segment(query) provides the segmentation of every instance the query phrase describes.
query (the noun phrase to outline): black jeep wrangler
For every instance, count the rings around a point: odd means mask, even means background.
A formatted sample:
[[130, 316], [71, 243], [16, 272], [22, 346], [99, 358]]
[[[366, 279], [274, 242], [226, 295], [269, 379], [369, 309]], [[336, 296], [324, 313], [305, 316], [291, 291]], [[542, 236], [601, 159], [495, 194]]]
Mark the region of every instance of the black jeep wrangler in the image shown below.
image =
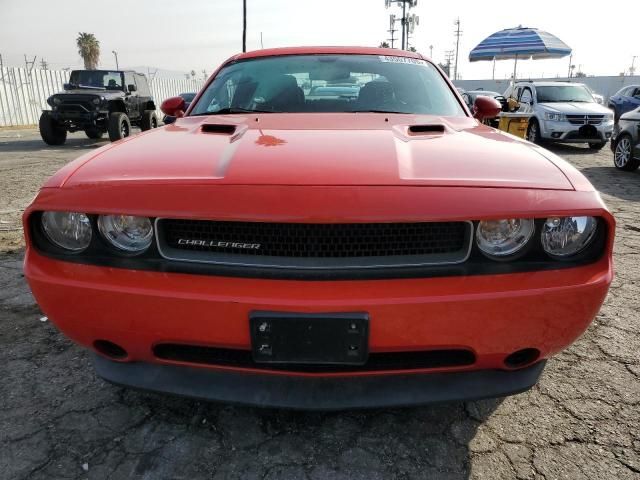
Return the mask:
[[89, 138], [100, 139], [107, 132], [112, 142], [129, 136], [132, 124], [138, 126], [144, 131], [158, 126], [156, 108], [145, 75], [131, 71], [75, 70], [70, 73], [69, 83], [64, 85], [64, 91], [51, 96], [46, 101], [53, 109], [43, 111], [39, 123], [41, 137], [48, 145], [62, 145], [66, 141], [67, 133], [83, 130]]

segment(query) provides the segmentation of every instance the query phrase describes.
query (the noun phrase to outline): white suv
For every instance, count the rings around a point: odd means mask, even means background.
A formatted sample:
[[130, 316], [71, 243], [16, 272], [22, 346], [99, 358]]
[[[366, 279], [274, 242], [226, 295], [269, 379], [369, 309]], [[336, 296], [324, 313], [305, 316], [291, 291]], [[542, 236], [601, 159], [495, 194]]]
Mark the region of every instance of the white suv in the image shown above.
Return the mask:
[[584, 84], [564, 82], [519, 82], [508, 88], [504, 95], [508, 99], [516, 99], [520, 104], [519, 112], [531, 113], [527, 135], [527, 139], [533, 143], [552, 142], [581, 143], [588, 143], [590, 148], [599, 150], [604, 147], [612, 135], [614, 124], [612, 111], [596, 102], [590, 90]]

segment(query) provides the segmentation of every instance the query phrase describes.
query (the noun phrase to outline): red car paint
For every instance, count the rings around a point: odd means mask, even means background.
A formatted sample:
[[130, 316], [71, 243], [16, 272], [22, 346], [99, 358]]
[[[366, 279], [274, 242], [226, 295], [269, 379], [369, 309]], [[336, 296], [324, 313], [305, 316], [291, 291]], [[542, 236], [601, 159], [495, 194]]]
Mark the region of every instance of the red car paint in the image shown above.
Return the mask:
[[[414, 370], [410, 373], [506, 369], [504, 357], [522, 348], [537, 348], [543, 360], [567, 347], [588, 327], [604, 300], [613, 276], [612, 256], [615, 222], [595, 190], [577, 170], [550, 152], [480, 124], [469, 116], [440, 118], [426, 115], [403, 115], [331, 113], [183, 117], [165, 128], [155, 129], [85, 154], [50, 177], [24, 215], [26, 241], [25, 274], [42, 311], [68, 336], [90, 349], [96, 339], [107, 339], [127, 349], [126, 362], [173, 363], [153, 356], [153, 345], [168, 342], [250, 350], [248, 315], [255, 310], [291, 312], [368, 312], [370, 316], [370, 352], [395, 352], [459, 347], [474, 351], [477, 360], [471, 366]], [[427, 278], [399, 278], [368, 280], [308, 280], [245, 278], [135, 270], [67, 262], [48, 257], [33, 246], [29, 221], [31, 213], [45, 210], [78, 211], [94, 214], [123, 213], [142, 216], [247, 221], [309, 223], [410, 222], [475, 220], [503, 218], [594, 215], [602, 218], [608, 229], [602, 258], [592, 263], [574, 268], [517, 273]], [[231, 59], [310, 53], [399, 55], [421, 58], [418, 54], [384, 49], [323, 47], [267, 50], [244, 54]], [[307, 377], [390, 375], [404, 372], [303, 373], [209, 365], [200, 368]], [[231, 135], [202, 132], [202, 125], [235, 125]], [[443, 124], [444, 132], [411, 133], [410, 125]]]

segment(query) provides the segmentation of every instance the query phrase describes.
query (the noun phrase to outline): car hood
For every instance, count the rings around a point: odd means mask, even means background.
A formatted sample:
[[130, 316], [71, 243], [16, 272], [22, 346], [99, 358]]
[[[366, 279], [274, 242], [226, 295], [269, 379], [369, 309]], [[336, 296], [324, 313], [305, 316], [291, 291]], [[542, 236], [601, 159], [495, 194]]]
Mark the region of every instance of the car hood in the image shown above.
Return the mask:
[[511, 136], [482, 125], [470, 118], [444, 118], [429, 116], [366, 114], [265, 114], [250, 116], [232, 115], [182, 118], [172, 125], [152, 130], [107, 146], [79, 159], [58, 175], [54, 181], [69, 186], [107, 182], [117, 182], [260, 185], [374, 185], [503, 187], [572, 190], [572, 184], [544, 150]]
[[545, 108], [545, 110], [552, 112], [556, 112], [564, 114], [610, 114], [611, 110], [604, 106], [597, 103], [571, 102], [550, 102], [548, 103], [539, 103], [539, 105]]
[[90, 89], [84, 88], [82, 89], [76, 89], [66, 90], [55, 94], [55, 96], [62, 97], [62, 98], [67, 97], [78, 95], [93, 95], [103, 97], [107, 99], [123, 98], [125, 97], [125, 93], [121, 91], [106, 90], [94, 89]]

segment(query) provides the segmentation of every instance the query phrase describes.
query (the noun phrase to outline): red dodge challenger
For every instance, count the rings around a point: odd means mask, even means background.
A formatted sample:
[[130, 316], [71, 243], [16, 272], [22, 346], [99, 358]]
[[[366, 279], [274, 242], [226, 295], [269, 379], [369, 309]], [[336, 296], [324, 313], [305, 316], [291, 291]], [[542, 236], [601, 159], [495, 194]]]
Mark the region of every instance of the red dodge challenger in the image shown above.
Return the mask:
[[614, 220], [594, 188], [576, 169], [546, 150], [483, 125], [481, 120], [496, 116], [500, 106], [493, 99], [479, 97], [471, 113], [441, 70], [420, 54], [390, 49], [321, 47], [263, 50], [235, 56], [222, 64], [184, 113], [184, 100], [178, 97], [164, 101], [164, 114], [179, 117], [175, 123], [94, 150], [65, 166], [47, 181], [23, 216], [26, 241], [25, 275], [42, 310], [70, 338], [93, 351], [96, 373], [115, 384], [217, 401], [302, 409], [333, 409], [406, 405], [510, 395], [530, 389], [537, 381], [548, 358], [570, 345], [588, 327], [604, 300], [613, 275]]

